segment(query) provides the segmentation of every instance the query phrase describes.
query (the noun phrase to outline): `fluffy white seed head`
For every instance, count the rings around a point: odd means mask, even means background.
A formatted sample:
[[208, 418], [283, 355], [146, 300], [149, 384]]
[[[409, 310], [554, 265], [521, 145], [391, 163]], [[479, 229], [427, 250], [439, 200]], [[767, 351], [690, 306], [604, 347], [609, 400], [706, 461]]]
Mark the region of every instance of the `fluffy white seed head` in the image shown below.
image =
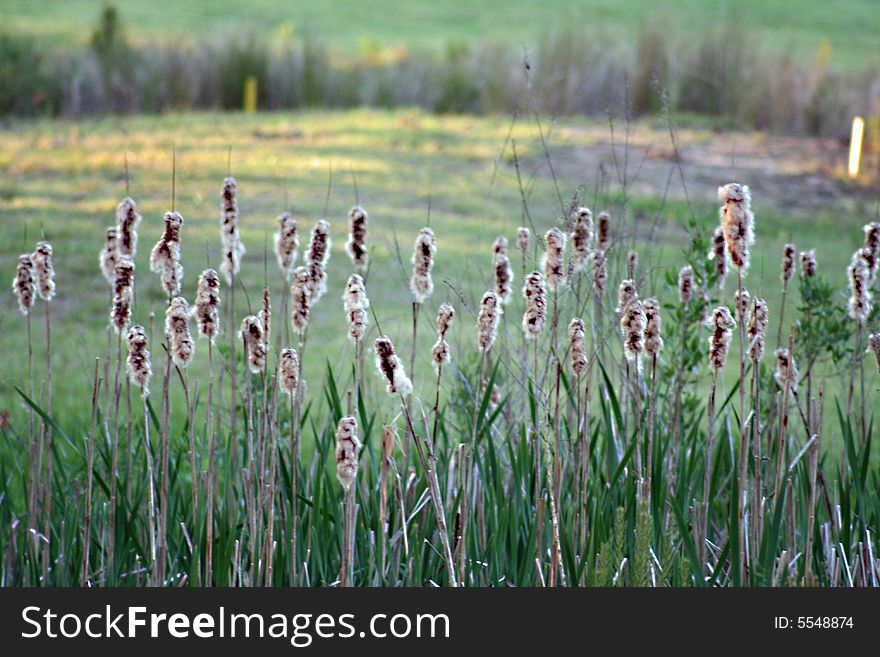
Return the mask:
[[610, 214], [604, 211], [599, 214], [597, 221], [597, 248], [606, 253], [610, 244]]
[[645, 348], [644, 339], [646, 327], [646, 317], [640, 301], [636, 298], [628, 304], [621, 316], [620, 323], [623, 339], [624, 353], [628, 361], [636, 363], [636, 367], [640, 367], [640, 357]]
[[200, 335], [213, 341], [219, 333], [220, 280], [217, 272], [210, 268], [203, 271], [199, 277], [196, 297], [194, 305], [198, 331]]
[[36, 244], [35, 250], [32, 255], [36, 284], [37, 292], [40, 298], [46, 301], [51, 301], [54, 297], [56, 292], [55, 273], [54, 265], [52, 260], [53, 250], [51, 244], [47, 241], [41, 241]]
[[148, 346], [148, 340], [147, 335], [143, 327], [138, 325], [134, 325], [129, 328], [126, 338], [128, 350], [126, 363], [128, 377], [131, 384], [141, 388], [143, 397], [147, 397], [149, 393], [149, 381], [152, 375], [151, 356]]
[[403, 365], [396, 353], [392, 341], [386, 336], [379, 336], [374, 343], [377, 368], [380, 375], [388, 381], [387, 391], [392, 394], [399, 394], [405, 397], [412, 393], [412, 382], [406, 375]]
[[570, 343], [570, 350], [571, 366], [574, 373], [579, 375], [586, 371], [588, 361], [585, 346], [585, 325], [582, 319], [578, 318], [573, 318], [569, 324], [568, 328], [568, 332]]
[[868, 265], [859, 249], [853, 256], [848, 272], [850, 296], [848, 308], [850, 317], [859, 322], [865, 322], [871, 310], [871, 296], [868, 281]]
[[34, 266], [31, 254], [22, 254], [19, 257], [15, 276], [12, 283], [12, 288], [17, 300], [20, 312], [25, 315], [28, 315], [33, 305], [36, 294], [36, 286], [33, 272]]
[[574, 272], [581, 272], [588, 262], [590, 257], [590, 245], [593, 238], [593, 216], [589, 208], [581, 207], [576, 212], [574, 216], [574, 222], [570, 237], [572, 246], [571, 261], [571, 267]]
[[537, 270], [527, 275], [523, 285], [522, 294], [525, 300], [526, 308], [523, 316], [522, 325], [526, 340], [534, 339], [543, 332], [546, 321], [546, 288], [543, 275]]
[[805, 278], [810, 278], [815, 276], [817, 265], [815, 254], [815, 251], [811, 249], [800, 253], [801, 269], [801, 275]]
[[326, 291], [326, 270], [330, 255], [331, 243], [329, 223], [325, 220], [319, 220], [311, 230], [310, 241], [306, 259], [306, 269], [309, 275], [309, 292], [312, 304], [316, 304]]
[[428, 227], [423, 227], [415, 240], [412, 261], [413, 266], [410, 287], [414, 300], [418, 303], [424, 303], [433, 291], [433, 283], [431, 275], [436, 251], [436, 241], [433, 230]]
[[793, 358], [791, 356], [788, 349], [784, 348], [779, 348], [775, 351], [776, 361], [776, 369], [774, 377], [778, 385], [782, 388], [788, 387], [790, 389], [794, 389], [798, 386], [799, 373]]
[[127, 259], [120, 259], [116, 267], [113, 302], [110, 317], [112, 325], [117, 333], [124, 336], [130, 323], [134, 291], [134, 263]]
[[490, 290], [483, 294], [480, 304], [480, 308], [477, 319], [478, 348], [482, 351], [486, 351], [490, 349], [495, 340], [497, 333], [497, 328], [502, 312], [502, 307], [496, 293]]
[[603, 297], [607, 289], [607, 280], [606, 255], [604, 251], [597, 249], [592, 251], [592, 286], [593, 290], [598, 297]]
[[639, 299], [635, 282], [631, 279], [625, 279], [619, 284], [618, 293], [618, 303], [616, 311], [618, 315], [622, 315], [631, 303]]
[[642, 306], [646, 318], [645, 339], [645, 350], [648, 354], [657, 355], [662, 348], [663, 344], [661, 333], [661, 325], [660, 304], [656, 298], [648, 298], [643, 301]]
[[166, 311], [166, 335], [169, 341], [172, 358], [177, 367], [187, 367], [193, 358], [195, 345], [190, 334], [189, 324], [190, 310], [186, 300], [181, 296], [172, 298]]
[[451, 328], [455, 317], [455, 310], [449, 303], [444, 303], [438, 308], [438, 312], [436, 322], [438, 334], [441, 338], [445, 336]]
[[296, 394], [298, 384], [300, 367], [298, 355], [295, 349], [291, 347], [286, 347], [281, 351], [279, 366], [279, 384], [282, 391], [291, 397]]
[[719, 226], [715, 231], [712, 238], [712, 247], [709, 256], [713, 261], [718, 280], [718, 284], [719, 288], [723, 288], [727, 273], [727, 265], [725, 240], [723, 228]]
[[750, 293], [744, 287], [741, 291], [737, 290], [734, 295], [734, 308], [736, 321], [742, 323], [746, 321], [750, 305]]
[[350, 257], [357, 271], [367, 271], [369, 257], [366, 245], [367, 232], [368, 228], [368, 214], [361, 206], [353, 206], [349, 213], [349, 239], [346, 245], [346, 250]]
[[720, 371], [724, 366], [727, 360], [730, 345], [732, 337], [732, 329], [736, 326], [735, 321], [731, 315], [729, 309], [725, 306], [715, 307], [712, 313], [712, 326], [713, 332], [709, 340], [710, 349], [709, 352], [710, 368], [715, 372]]
[[492, 246], [493, 256], [497, 256], [498, 254], [502, 254], [506, 255], [507, 250], [509, 244], [507, 238], [503, 236], [498, 236], [494, 241]]
[[753, 243], [754, 239], [753, 227], [754, 219], [750, 206], [751, 199], [748, 186], [735, 183], [730, 183], [718, 189], [719, 198], [723, 204], [720, 208], [720, 219], [725, 238], [728, 256], [733, 267], [744, 272], [748, 269], [750, 257], [749, 250]]
[[796, 252], [795, 245], [790, 243], [786, 243], [783, 248], [783, 254], [781, 264], [781, 279], [784, 290], [788, 285], [793, 276], [795, 267], [795, 256]]
[[747, 329], [749, 341], [749, 356], [753, 363], [758, 364], [763, 357], [765, 347], [765, 338], [768, 325], [768, 307], [765, 300], [756, 297], [753, 301]]
[[241, 326], [240, 336], [244, 344], [247, 361], [250, 372], [255, 373], [261, 372], [266, 367], [266, 345], [264, 329], [262, 322], [258, 316], [252, 315], [244, 317]]
[[135, 258], [137, 252], [138, 240], [137, 230], [142, 219], [141, 215], [137, 213], [135, 202], [130, 198], [126, 196], [118, 205], [116, 211], [118, 239], [118, 251], [121, 256], [131, 259]]
[[223, 248], [223, 259], [219, 269], [231, 286], [233, 277], [240, 272], [241, 259], [245, 252], [244, 246], [240, 239], [239, 226], [239, 210], [237, 200], [237, 184], [234, 178], [228, 176], [224, 181], [221, 193], [221, 240]]
[[509, 258], [503, 253], [496, 253], [494, 257], [494, 278], [495, 284], [494, 289], [498, 297], [501, 304], [505, 304], [509, 303], [512, 297], [513, 287], [513, 274], [511, 264]]
[[873, 353], [877, 362], [878, 372], [880, 372], [880, 333], [872, 333], [869, 336], [868, 344], [869, 342], [869, 348]]
[[164, 224], [163, 235], [152, 250], [150, 258], [150, 267], [151, 271], [160, 275], [163, 289], [168, 297], [174, 297], [179, 295], [182, 287], [183, 269], [180, 263], [180, 233], [184, 218], [178, 212], [170, 211], [164, 215]]
[[303, 266], [296, 268], [293, 274], [293, 279], [290, 290], [290, 312], [291, 324], [294, 330], [300, 334], [304, 333], [308, 325], [311, 307], [310, 285], [311, 279], [307, 268]]
[[274, 237], [274, 246], [278, 265], [287, 281], [291, 280], [299, 249], [299, 240], [296, 220], [290, 212], [284, 212], [278, 216], [277, 221], [278, 225]]
[[566, 241], [565, 234], [555, 227], [547, 231], [545, 235], [546, 249], [542, 262], [545, 279], [548, 287], [552, 292], [565, 284], [564, 252]]
[[687, 265], [680, 270], [678, 280], [679, 300], [683, 306], [688, 306], [693, 299], [695, 287], [695, 280], [693, 266]]
[[115, 227], [108, 227], [106, 231], [106, 237], [104, 246], [101, 251], [99, 257], [99, 262], [102, 274], [111, 287], [114, 283], [116, 265], [119, 257], [118, 244], [118, 229]]
[[517, 231], [517, 241], [516, 239], [517, 248], [524, 258], [527, 254], [530, 242], [530, 229], [527, 227], [519, 227]]
[[336, 454], [335, 452], [337, 477], [343, 489], [347, 491], [351, 488], [356, 478], [358, 469], [358, 455], [361, 445], [358, 435], [358, 427], [357, 420], [352, 416], [345, 416], [339, 420], [336, 435]]

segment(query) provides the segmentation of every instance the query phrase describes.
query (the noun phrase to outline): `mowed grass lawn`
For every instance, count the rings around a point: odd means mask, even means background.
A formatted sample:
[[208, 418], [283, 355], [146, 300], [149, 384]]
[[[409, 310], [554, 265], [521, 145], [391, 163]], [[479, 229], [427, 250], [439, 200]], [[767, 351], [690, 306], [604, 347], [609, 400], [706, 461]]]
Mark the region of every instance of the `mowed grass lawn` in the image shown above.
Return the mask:
[[[231, 0], [183, 0], [144, 3], [137, 0], [113, 0], [128, 28], [129, 36], [138, 41], [196, 38], [251, 29], [259, 33], [313, 38], [341, 52], [353, 53], [369, 42], [381, 47], [398, 44], [421, 48], [444, 48], [448, 42], [465, 43], [486, 39], [516, 47], [534, 47], [543, 33], [562, 26], [595, 31], [615, 40], [633, 41], [647, 22], [665, 25], [675, 34], [721, 27], [725, 21], [735, 21], [745, 35], [772, 49], [791, 48], [800, 55], [812, 55], [824, 40], [831, 46], [831, 61], [852, 68], [877, 55], [876, 42], [880, 27], [880, 17], [875, 0], [850, 0], [834, 3], [821, 0], [665, 0], [591, 0], [584, 2], [553, 0], [538, 3], [527, 0], [476, 0], [469, 2], [418, 0], [335, 0], [329, 3], [306, 0], [254, 0], [245, 4]], [[105, 0], [4, 0], [2, 15], [7, 28], [15, 32], [32, 34], [51, 43], [66, 45], [86, 43]]]
[[[460, 310], [452, 349], [473, 352], [473, 307], [491, 280], [491, 243], [501, 233], [512, 241], [523, 220], [511, 144], [515, 140], [534, 225], [542, 232], [557, 220], [559, 205], [534, 123], [502, 117], [433, 116], [416, 111], [362, 111], [265, 115], [193, 114], [83, 121], [11, 122], [0, 133], [0, 226], [0, 272], [10, 282], [19, 252], [31, 251], [42, 230], [54, 246], [59, 296], [52, 304], [55, 411], [62, 426], [80, 431], [87, 424], [91, 374], [96, 356], [105, 354], [109, 287], [98, 271], [98, 255], [119, 200], [125, 195], [124, 157], [128, 154], [131, 193], [143, 217], [137, 261], [135, 322], [149, 325], [149, 311], [156, 311], [156, 335], [161, 333], [164, 306], [157, 276], [149, 272], [148, 253], [161, 234], [163, 213], [170, 208], [172, 148], [177, 150], [176, 208], [183, 214], [184, 297], [193, 300], [198, 273], [207, 266], [219, 267], [219, 194], [231, 151], [231, 171], [239, 182], [240, 227], [247, 250], [242, 275], [252, 307], [256, 310], [266, 268], [277, 314], [284, 285], [271, 250], [276, 217], [287, 206], [298, 216], [303, 250], [311, 227], [327, 210], [333, 241], [328, 293], [313, 312], [306, 375], [320, 378], [328, 361], [335, 366], [350, 362], [340, 294], [352, 265], [343, 250], [347, 235], [347, 212], [355, 201], [354, 172], [360, 203], [369, 211], [372, 264], [367, 287], [383, 329], [408, 355], [410, 340], [409, 260], [414, 238], [429, 216], [438, 241], [434, 295], [424, 311], [416, 383], [429, 389], [429, 346], [433, 339], [433, 316], [440, 302], [451, 299]], [[845, 289], [845, 267], [850, 254], [860, 244], [865, 216], [828, 206], [789, 212], [756, 197], [757, 241], [748, 287], [770, 300], [772, 335], [779, 306], [779, 258], [782, 243], [793, 236], [800, 248], [818, 247], [821, 270]], [[614, 223], [614, 239], [626, 240], [638, 215], [643, 293], [670, 299], [675, 292], [663, 289], [665, 271], [678, 271], [686, 238], [680, 224], [692, 215], [687, 205], [673, 192], [664, 205], [659, 192], [630, 197], [626, 228]], [[8, 287], [0, 315], [0, 407], [22, 419], [25, 410], [13, 387], [26, 385], [26, 324]], [[592, 192], [596, 171], [560, 166], [559, 187], [565, 200], [582, 184], [595, 211], [609, 207], [616, 218], [620, 215], [620, 193], [612, 183], [598, 205]], [[555, 123], [547, 138], [550, 155], [560, 164], [579, 148], [589, 122]], [[717, 223], [715, 187], [689, 190], [697, 219], [707, 228]], [[43, 372], [43, 307], [34, 312], [35, 360]], [[521, 302], [519, 296], [509, 311], [508, 329], [517, 331]], [[619, 271], [609, 272], [609, 293], [615, 297]], [[239, 320], [246, 312], [245, 294], [237, 294]], [[655, 219], [659, 224], [654, 241], [644, 242]], [[518, 291], [521, 283], [518, 258], [513, 257]], [[197, 375], [207, 359], [196, 357]], [[327, 201], [328, 178], [332, 167], [332, 187]]]

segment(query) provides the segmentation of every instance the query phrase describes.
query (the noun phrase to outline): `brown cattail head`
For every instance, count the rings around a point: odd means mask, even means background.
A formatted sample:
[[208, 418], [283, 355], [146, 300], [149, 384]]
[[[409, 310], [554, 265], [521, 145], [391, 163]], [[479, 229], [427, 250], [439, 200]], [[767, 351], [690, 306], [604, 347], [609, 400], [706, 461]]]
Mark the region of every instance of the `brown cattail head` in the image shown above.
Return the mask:
[[788, 284], [793, 276], [795, 265], [794, 261], [796, 252], [795, 245], [790, 243], [786, 243], [783, 248], [783, 253], [781, 265], [781, 280], [783, 285], [783, 289], [787, 288]]
[[850, 295], [849, 304], [849, 316], [859, 322], [865, 322], [871, 310], [871, 296], [868, 283], [868, 265], [864, 258], [861, 249], [854, 253], [851, 263], [848, 269]]
[[715, 373], [723, 368], [726, 362], [732, 337], [732, 330], [736, 324], [729, 310], [726, 306], [719, 306], [714, 309], [712, 313], [712, 321], [713, 335], [709, 338], [710, 350], [709, 354], [710, 362], [710, 367]]
[[405, 397], [412, 393], [412, 383], [405, 373], [403, 365], [396, 353], [392, 341], [386, 336], [379, 336], [374, 343], [376, 355], [376, 362], [379, 373], [388, 381], [387, 391], [392, 394], [399, 394]]
[[546, 249], [543, 259], [543, 268], [547, 286], [552, 291], [565, 284], [564, 253], [566, 239], [565, 234], [557, 228], [553, 227], [545, 233]]
[[431, 354], [434, 365], [438, 367], [450, 360], [450, 348], [448, 342], [442, 337], [438, 337], [438, 339], [433, 346]]
[[195, 312], [199, 334], [213, 341], [219, 332], [219, 314], [220, 296], [219, 292], [220, 284], [219, 276], [215, 270], [210, 268], [203, 271], [199, 278], [197, 292], [195, 300]]
[[367, 310], [370, 305], [362, 277], [355, 273], [348, 280], [343, 296], [344, 307], [348, 322], [348, 337], [355, 342], [362, 340], [367, 328], [368, 321]]
[[55, 274], [54, 264], [52, 260], [53, 250], [51, 244], [47, 241], [41, 241], [36, 244], [35, 250], [31, 256], [33, 261], [37, 292], [40, 298], [44, 300], [49, 301], [53, 299], [56, 293]]
[[415, 302], [422, 303], [433, 293], [433, 284], [431, 276], [436, 250], [436, 242], [433, 230], [428, 227], [424, 227], [420, 231], [415, 241], [412, 262], [413, 267], [410, 288]]
[[519, 227], [517, 231], [517, 237], [516, 244], [518, 249], [524, 258], [527, 254], [530, 242], [530, 229], [527, 227]]
[[108, 283], [112, 286], [114, 282], [116, 265], [119, 257], [118, 244], [118, 229], [115, 227], [108, 227], [106, 231], [106, 237], [105, 244], [100, 253], [99, 260], [102, 273]]
[[645, 351], [652, 355], [657, 355], [663, 347], [663, 341], [661, 335], [661, 325], [660, 304], [656, 298], [647, 298], [642, 303], [642, 307], [646, 317], [645, 338]]
[[754, 218], [750, 206], [750, 192], [748, 186], [731, 183], [719, 188], [718, 195], [723, 204], [720, 209], [720, 218], [727, 248], [727, 252], [733, 267], [744, 272], [748, 269], [749, 261], [749, 250], [754, 240], [753, 229]]
[[116, 210], [118, 242], [118, 251], [121, 256], [131, 259], [135, 258], [137, 251], [138, 239], [137, 230], [142, 219], [141, 215], [137, 213], [135, 202], [130, 198], [126, 196], [119, 204]]
[[264, 336], [264, 343], [268, 346], [271, 341], [271, 299], [268, 285], [263, 289], [261, 308], [259, 316], [262, 324]]
[[230, 286], [232, 283], [232, 279], [240, 270], [241, 259], [245, 252], [245, 248], [241, 241], [238, 227], [239, 211], [237, 200], [237, 185], [235, 179], [227, 176], [224, 181], [221, 194], [221, 239], [223, 247], [223, 260], [220, 269]]
[[17, 299], [19, 308], [22, 314], [28, 315], [33, 305], [36, 294], [36, 285], [34, 279], [33, 268], [34, 270], [33, 260], [31, 254], [23, 254], [19, 256], [17, 269], [12, 284], [12, 289]]
[[278, 264], [286, 280], [290, 282], [298, 253], [299, 241], [297, 230], [297, 221], [290, 212], [284, 212], [278, 216], [278, 227], [274, 237], [274, 245]]
[[644, 336], [646, 328], [646, 317], [640, 301], [636, 297], [624, 310], [620, 320], [620, 324], [623, 336], [624, 353], [628, 361], [635, 362], [640, 367], [639, 358], [644, 350]]
[[151, 355], [148, 349], [148, 342], [147, 335], [143, 327], [139, 325], [134, 325], [129, 328], [126, 339], [128, 349], [127, 360], [127, 374], [131, 384], [141, 387], [143, 397], [147, 397], [149, 393], [149, 381], [152, 375], [151, 360]]
[[869, 348], [874, 354], [877, 361], [878, 371], [880, 373], [880, 333], [873, 333], [869, 335], [868, 345], [869, 343]]
[[744, 287], [741, 291], [737, 290], [734, 295], [734, 307], [736, 322], [745, 323], [749, 311], [750, 303], [750, 293]]
[[190, 333], [189, 324], [190, 310], [186, 300], [181, 296], [172, 298], [166, 311], [166, 335], [169, 340], [171, 353], [174, 363], [179, 367], [187, 367], [193, 358], [195, 346]]
[[604, 211], [599, 214], [597, 222], [597, 248], [602, 251], [605, 252], [610, 244], [610, 214]]
[[693, 298], [695, 286], [694, 270], [689, 264], [680, 270], [678, 280], [679, 297], [680, 301], [683, 306], [688, 306]]
[[439, 307], [436, 321], [438, 333], [441, 338], [443, 338], [451, 328], [455, 315], [455, 310], [449, 303], [444, 303]]
[[113, 303], [110, 318], [114, 329], [121, 335], [126, 333], [131, 317], [131, 307], [133, 300], [134, 270], [134, 263], [127, 259], [120, 259], [116, 267]]
[[330, 254], [331, 240], [329, 232], [330, 226], [326, 220], [318, 220], [311, 232], [306, 266], [309, 277], [309, 292], [312, 304], [316, 303], [326, 291], [326, 269]]
[[817, 266], [815, 252], [813, 249], [800, 252], [801, 270], [801, 275], [805, 278], [810, 278], [815, 276]]
[[597, 249], [592, 251], [592, 286], [593, 290], [598, 297], [603, 297], [607, 288], [606, 256], [604, 251]]
[[638, 300], [638, 295], [635, 283], [632, 279], [625, 279], [619, 284], [618, 293], [618, 304], [616, 312], [620, 315], [624, 313], [630, 304]]
[[636, 251], [633, 250], [628, 252], [627, 257], [627, 275], [630, 279], [634, 278], [638, 265], [638, 255]]
[[756, 297], [753, 301], [747, 329], [749, 340], [749, 356], [753, 363], [758, 364], [763, 356], [765, 348], [765, 338], [768, 325], [768, 307], [765, 300]]
[[292, 397], [296, 392], [298, 385], [300, 365], [298, 355], [295, 349], [287, 347], [281, 351], [279, 366], [279, 384], [282, 391]]
[[776, 362], [776, 369], [774, 377], [778, 385], [783, 388], [787, 385], [789, 389], [794, 389], [798, 386], [799, 373], [795, 363], [787, 348], [779, 348], [775, 350]]
[[540, 335], [543, 331], [546, 320], [546, 288], [543, 275], [537, 270], [527, 275], [524, 282], [522, 293], [526, 303], [526, 309], [524, 313], [522, 323], [525, 339], [530, 340]]
[[357, 434], [358, 430], [357, 420], [351, 416], [345, 416], [339, 420], [336, 435], [336, 467], [338, 480], [345, 491], [350, 489], [356, 478], [358, 467], [358, 454], [361, 444]]
[[579, 272], [585, 267], [590, 256], [590, 244], [593, 238], [593, 216], [591, 211], [585, 207], [581, 207], [576, 212], [574, 218], [574, 223], [571, 235], [572, 252], [571, 257], [571, 267], [574, 272]]
[[300, 334], [304, 333], [308, 325], [311, 306], [310, 286], [311, 278], [308, 270], [304, 265], [295, 269], [293, 276], [293, 281], [290, 289], [291, 323], [295, 331]]
[[568, 329], [568, 333], [570, 342], [570, 348], [571, 366], [574, 373], [580, 375], [585, 371], [588, 363], [585, 347], [585, 325], [582, 319], [578, 318], [571, 319]]
[[152, 250], [150, 258], [150, 267], [151, 271], [160, 275], [163, 288], [168, 297], [179, 296], [182, 284], [183, 269], [180, 263], [180, 232], [183, 222], [183, 218], [178, 212], [170, 211], [165, 214], [163, 235]]
[[880, 267], [880, 222], [872, 222], [864, 226], [865, 239], [864, 246], [862, 250], [863, 256], [868, 266], [869, 285], [873, 285]]
[[715, 231], [712, 238], [712, 249], [709, 255], [710, 259], [714, 260], [715, 269], [718, 279], [718, 287], [723, 289], [727, 272], [727, 266], [725, 240], [723, 228], [719, 226]]
[[480, 304], [480, 308], [477, 319], [478, 339], [478, 346], [481, 351], [486, 351], [491, 347], [495, 340], [497, 333], [497, 328], [500, 317], [502, 313], [502, 308], [496, 293], [490, 290], [483, 294]]
[[512, 297], [513, 272], [509, 258], [503, 253], [496, 253], [494, 257], [494, 269], [495, 291], [501, 304], [508, 304]]
[[369, 257], [366, 247], [366, 243], [368, 220], [368, 214], [361, 206], [355, 206], [351, 208], [349, 215], [349, 240], [346, 245], [346, 250], [350, 256], [353, 264], [357, 271], [366, 271]]
[[266, 341], [262, 322], [258, 316], [250, 315], [242, 320], [240, 335], [244, 344], [249, 369], [253, 373], [261, 372], [266, 367]]
[[493, 257], [499, 254], [507, 255], [506, 254], [509, 244], [507, 238], [503, 236], [497, 236], [493, 243], [492, 249], [493, 253]]

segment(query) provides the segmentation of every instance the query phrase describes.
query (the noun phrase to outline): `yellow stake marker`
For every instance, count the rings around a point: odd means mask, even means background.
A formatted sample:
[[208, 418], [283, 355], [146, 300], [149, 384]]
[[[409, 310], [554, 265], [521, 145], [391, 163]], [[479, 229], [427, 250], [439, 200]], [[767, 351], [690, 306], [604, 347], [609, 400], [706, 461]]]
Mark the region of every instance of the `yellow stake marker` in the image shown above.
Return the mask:
[[244, 111], [247, 113], [253, 113], [256, 111], [257, 103], [257, 80], [255, 76], [250, 76], [245, 79], [244, 98]]
[[848, 172], [850, 178], [856, 178], [859, 172], [864, 128], [864, 121], [862, 117], [856, 116], [853, 120], [849, 157]]

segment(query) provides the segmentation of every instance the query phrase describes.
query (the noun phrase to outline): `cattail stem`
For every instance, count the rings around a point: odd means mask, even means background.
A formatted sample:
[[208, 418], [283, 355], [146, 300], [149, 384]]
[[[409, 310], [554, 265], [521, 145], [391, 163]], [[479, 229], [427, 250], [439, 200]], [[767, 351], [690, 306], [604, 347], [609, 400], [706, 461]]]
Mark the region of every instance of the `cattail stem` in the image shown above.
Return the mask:
[[752, 512], [754, 520], [752, 527], [752, 553], [756, 555], [760, 545], [763, 525], [764, 507], [763, 480], [764, 466], [762, 452], [762, 441], [759, 424], [760, 414], [760, 369], [758, 363], [754, 363], [752, 374], [752, 392], [754, 415], [750, 428], [754, 467], [753, 497]]
[[645, 488], [648, 502], [650, 503], [652, 492], [653, 459], [654, 453], [653, 440], [655, 416], [656, 412], [656, 390], [657, 368], [657, 353], [651, 353], [651, 375], [650, 396], [648, 404], [646, 447]]
[[96, 358], [94, 370], [90, 430], [86, 445], [86, 493], [83, 535], [83, 556], [80, 577], [80, 585], [84, 587], [88, 584], [89, 578], [91, 536], [94, 449], [96, 434], [98, 399], [101, 381], [98, 375], [100, 359]]
[[355, 494], [356, 490], [356, 479], [349, 488], [344, 492], [343, 507], [343, 539], [342, 562], [340, 570], [340, 586], [344, 588], [352, 586], [353, 575], [354, 521]]
[[[42, 574], [44, 583], [48, 583], [49, 564], [51, 560], [50, 554], [52, 545], [51, 536], [52, 492], [53, 461], [52, 430], [52, 425], [45, 422], [45, 444], [46, 454], [44, 500], [44, 524], [43, 533], [46, 540], [46, 544], [43, 554]], [[50, 307], [49, 299], [45, 299], [46, 354], [46, 407], [48, 416], [52, 418], [52, 359]]]
[[119, 424], [119, 410], [121, 393], [120, 374], [123, 359], [122, 352], [122, 330], [117, 333], [117, 359], [114, 377], [113, 403], [114, 407], [114, 425], [112, 437], [111, 456], [110, 489], [109, 528], [106, 551], [108, 556], [107, 570], [112, 579], [115, 575], [115, 528], [118, 482]]
[[[774, 490], [774, 502], [778, 503], [779, 497], [781, 491], [783, 476], [783, 464], [785, 459], [786, 437], [788, 426], [788, 401], [791, 376], [787, 374], [784, 378], [780, 409], [779, 410], [779, 428], [777, 446], [777, 460]], [[793, 329], [789, 341], [789, 349], [788, 354], [793, 354], [794, 334]], [[791, 367], [790, 359], [787, 367]]]
[[156, 500], [154, 466], [149, 428], [149, 415], [146, 395], [142, 399], [144, 422], [144, 445], [148, 479], [149, 509], [148, 523], [150, 554], [150, 581], [152, 586], [158, 586], [157, 568], [156, 505]]
[[[737, 566], [739, 583], [743, 586], [745, 574], [745, 541], [743, 507], [743, 497], [745, 488], [746, 470], [746, 458], [748, 447], [748, 440], [746, 432], [746, 409], [745, 405], [746, 383], [746, 361], [747, 357], [745, 336], [748, 312], [747, 303], [743, 303], [744, 296], [743, 279], [743, 268], [739, 266], [737, 270], [738, 276], [738, 293], [735, 299], [739, 316], [737, 321], [739, 338], [739, 389], [740, 453], [739, 464], [740, 470], [737, 491], [737, 502], [739, 529], [739, 562]], [[785, 293], [783, 292], [783, 305]]]
[[297, 498], [298, 491], [299, 458], [298, 423], [295, 410], [297, 391], [290, 398], [289, 402], [290, 424], [290, 468], [291, 490], [291, 585], [298, 586], [298, 561], [297, 552], [298, 546], [297, 537], [299, 502]]
[[472, 490], [473, 467], [478, 423], [482, 397], [484, 369], [487, 351], [480, 349], [478, 376], [474, 390], [474, 407], [471, 434], [465, 457], [465, 467], [460, 511], [461, 537], [459, 544], [459, 579], [462, 584], [466, 583], [467, 546], [466, 542], [469, 517], [470, 497]]
[[456, 587], [457, 583], [455, 575], [455, 562], [450, 545], [446, 520], [435, 469], [436, 459], [432, 448], [426, 456], [414, 429], [411, 415], [406, 405], [404, 397], [400, 395], [401, 404], [407, 422], [407, 426], [412, 435], [417, 449], [417, 453], [428, 481], [429, 489], [429, 496], [432, 500], [444, 555], [446, 563], [448, 579], [450, 587]]
[[213, 586], [213, 521], [216, 479], [215, 464], [216, 436], [214, 426], [214, 408], [213, 391], [215, 374], [213, 360], [213, 339], [209, 338], [208, 345], [209, 380], [207, 398], [207, 430], [209, 443], [208, 448], [208, 468], [206, 484], [206, 547], [205, 586], [209, 587]]
[[[777, 347], [778, 349], [781, 345], [782, 332], [784, 324], [784, 318], [787, 294], [788, 284], [784, 282], [781, 301], [781, 305], [778, 329], [777, 330]], [[739, 275], [741, 284], [742, 273], [740, 271]]]
[[170, 373], [172, 358], [169, 337], [166, 333], [165, 353], [166, 351], [165, 365], [163, 373], [163, 396], [162, 401], [160, 463], [161, 478], [159, 496], [160, 502], [159, 523], [157, 577], [159, 585], [165, 582], [167, 552], [167, 521], [168, 517], [170, 476], [169, 467], [170, 447]]
[[[713, 369], [712, 376], [712, 381], [707, 411], [708, 424], [704, 474], [702, 532], [699, 545], [699, 557], [700, 567], [705, 570], [707, 546], [709, 536], [710, 518], [710, 497], [712, 466], [714, 443], [714, 430], [716, 394], [718, 376], [717, 370]], [[701, 581], [704, 574], [700, 573]]]

